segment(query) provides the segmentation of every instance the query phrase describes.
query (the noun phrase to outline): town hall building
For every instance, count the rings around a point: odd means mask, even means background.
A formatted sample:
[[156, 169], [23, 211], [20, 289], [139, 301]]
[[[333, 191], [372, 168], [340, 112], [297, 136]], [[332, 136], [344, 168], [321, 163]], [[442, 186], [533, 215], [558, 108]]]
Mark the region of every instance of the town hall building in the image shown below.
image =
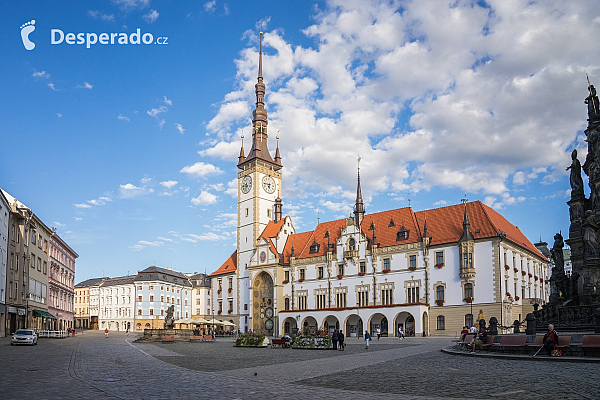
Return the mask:
[[379, 329], [384, 336], [396, 336], [400, 328], [407, 335], [452, 335], [482, 318], [496, 317], [500, 326], [511, 326], [515, 320], [522, 321], [535, 305], [546, 303], [549, 295], [548, 260], [525, 236], [519, 229], [490, 207], [477, 201], [415, 212], [410, 206], [367, 215], [363, 202], [359, 169], [354, 214], [348, 218], [319, 223], [312, 231], [296, 233], [290, 216], [283, 216], [281, 158], [278, 143], [273, 158], [268, 148], [268, 120], [264, 102], [265, 90], [262, 73], [262, 32], [261, 43], [251, 146], [247, 155], [242, 144], [238, 161], [237, 247], [232, 255], [212, 274], [210, 297], [212, 313], [232, 322], [242, 330], [278, 336], [288, 333], [341, 330], [349, 337], [362, 336], [366, 330], [372, 334]]

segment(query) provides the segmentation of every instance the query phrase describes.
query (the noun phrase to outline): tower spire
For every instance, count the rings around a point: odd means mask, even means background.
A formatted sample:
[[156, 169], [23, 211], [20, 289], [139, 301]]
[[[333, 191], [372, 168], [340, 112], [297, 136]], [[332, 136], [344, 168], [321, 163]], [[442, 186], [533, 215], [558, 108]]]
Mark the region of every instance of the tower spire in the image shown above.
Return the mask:
[[360, 227], [365, 213], [360, 181], [360, 164], [361, 158], [359, 154], [357, 161], [358, 165], [357, 192], [356, 201], [354, 211], [355, 220], [355, 224]]
[[458, 241], [463, 241], [474, 240], [474, 236], [473, 235], [470, 231], [470, 223], [468, 218], [467, 205], [468, 200], [465, 195], [465, 198], [460, 201], [464, 204], [463, 230], [463, 232], [461, 237]]
[[263, 81], [262, 56], [262, 46], [263, 32], [259, 32], [259, 59], [257, 83], [255, 84], [256, 106], [252, 113], [252, 146], [247, 156], [243, 161], [238, 163], [238, 168], [243, 169], [243, 164], [259, 159], [264, 162], [271, 164], [274, 170], [278, 170], [282, 168], [281, 161], [274, 161], [270, 154], [267, 144], [268, 137], [267, 132], [268, 119], [264, 101], [265, 91], [265, 85]]
[[245, 160], [244, 148], [243, 145], [244, 136], [242, 133], [241, 138], [241, 147], [240, 154], [238, 158], [238, 164], [240, 164], [244, 162]]

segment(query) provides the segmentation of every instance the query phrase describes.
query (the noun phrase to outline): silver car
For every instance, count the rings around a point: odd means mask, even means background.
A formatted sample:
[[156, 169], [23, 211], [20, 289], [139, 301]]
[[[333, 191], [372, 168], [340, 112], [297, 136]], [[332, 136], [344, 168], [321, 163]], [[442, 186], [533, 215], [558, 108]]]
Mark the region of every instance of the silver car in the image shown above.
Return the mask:
[[33, 330], [27, 329], [18, 329], [12, 336], [11, 341], [11, 345], [22, 344], [37, 345], [38, 340], [38, 336]]

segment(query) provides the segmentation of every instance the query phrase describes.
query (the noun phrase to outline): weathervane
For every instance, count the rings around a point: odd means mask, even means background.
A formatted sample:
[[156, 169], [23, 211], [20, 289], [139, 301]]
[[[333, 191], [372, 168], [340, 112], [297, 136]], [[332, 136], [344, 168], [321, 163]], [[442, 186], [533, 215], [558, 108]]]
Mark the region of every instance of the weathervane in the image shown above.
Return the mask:
[[360, 166], [361, 158], [359, 154], [357, 160], [358, 166], [358, 170], [360, 170]]

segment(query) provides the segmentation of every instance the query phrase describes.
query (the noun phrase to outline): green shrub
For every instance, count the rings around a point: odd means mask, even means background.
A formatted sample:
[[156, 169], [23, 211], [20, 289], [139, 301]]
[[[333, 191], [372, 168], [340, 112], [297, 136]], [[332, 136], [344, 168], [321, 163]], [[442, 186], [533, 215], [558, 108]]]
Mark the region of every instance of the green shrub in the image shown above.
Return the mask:
[[234, 347], [261, 347], [264, 341], [266, 335], [248, 334], [243, 334], [235, 341]]
[[332, 345], [331, 338], [329, 335], [324, 336], [316, 335], [299, 335], [301, 336], [296, 336], [292, 345], [292, 348], [297, 349], [330, 349]]

